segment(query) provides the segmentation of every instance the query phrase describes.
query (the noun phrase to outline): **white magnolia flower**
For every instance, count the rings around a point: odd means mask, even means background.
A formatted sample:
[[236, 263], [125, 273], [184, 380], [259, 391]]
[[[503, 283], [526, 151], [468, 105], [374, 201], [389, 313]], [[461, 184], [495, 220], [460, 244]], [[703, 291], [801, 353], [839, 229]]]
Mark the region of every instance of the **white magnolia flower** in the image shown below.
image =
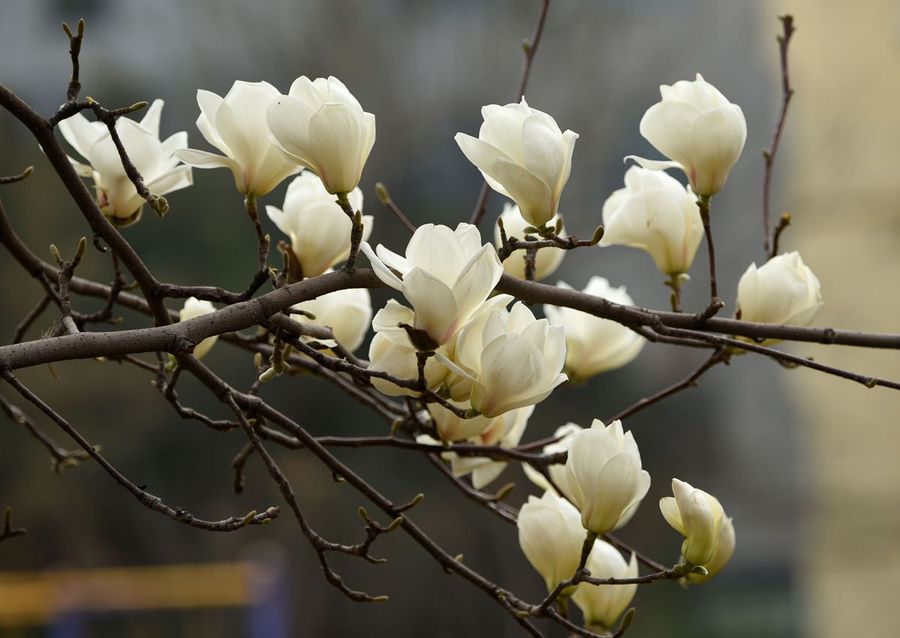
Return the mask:
[[482, 173], [485, 179], [494, 190], [513, 199], [519, 207], [522, 215], [531, 225], [539, 227], [550, 221], [556, 213], [561, 193], [569, 177], [573, 150], [578, 135], [570, 130], [562, 132], [552, 116], [529, 107], [523, 97], [519, 104], [487, 105], [482, 108], [483, 123], [476, 138], [459, 132], [454, 138], [465, 155]]
[[[539, 249], [536, 253], [534, 279], [540, 280], [552, 274], [559, 266], [565, 253], [564, 249], [550, 247]], [[522, 216], [517, 206], [505, 202], [503, 211], [500, 217], [504, 226], [507, 237], [515, 236], [519, 239], [523, 239], [525, 234], [524, 229], [530, 225]], [[502, 263], [505, 273], [525, 279], [525, 250], [516, 250]], [[495, 243], [499, 250], [502, 245], [499, 223], [495, 227]], [[555, 226], [558, 218], [558, 214], [548, 221], [548, 226]], [[564, 234], [564, 229], [560, 229], [559, 235]]]
[[[266, 207], [268, 215], [280, 230], [290, 237], [294, 256], [298, 261], [303, 277], [317, 276], [349, 256], [352, 222], [337, 202], [334, 196], [326, 191], [320, 179], [313, 172], [305, 171], [288, 185], [283, 210], [271, 205]], [[347, 196], [354, 211], [362, 211], [363, 193], [358, 187]], [[367, 239], [373, 228], [373, 216], [366, 215], [362, 217], [364, 229], [363, 240]]]
[[[613, 628], [617, 620], [630, 604], [637, 590], [637, 584], [621, 585], [592, 585], [588, 583], [580, 583], [571, 598], [583, 613], [585, 626], [599, 628], [605, 631]], [[609, 578], [623, 579], [638, 577], [638, 565], [634, 552], [627, 563], [619, 551], [607, 542], [597, 539], [589, 556], [586, 566], [592, 577], [604, 579]]]
[[296, 163], [313, 171], [320, 177], [327, 191], [333, 194], [348, 193], [358, 186], [363, 168], [375, 141], [375, 116], [364, 111], [359, 103], [340, 80], [334, 77], [311, 79], [303, 76], [294, 81], [287, 95], [278, 96], [268, 105], [267, 120], [274, 141], [288, 157]]
[[455, 375], [448, 383], [450, 395], [459, 400], [468, 394], [473, 408], [485, 416], [493, 417], [523, 406], [535, 404], [545, 399], [553, 389], [568, 379], [562, 370], [565, 359], [565, 336], [562, 327], [549, 325], [546, 319], [537, 320], [524, 304], [517, 302], [509, 312], [503, 307], [510, 299], [500, 294], [498, 301], [491, 300], [459, 335], [451, 354], [452, 362], [446, 363]]
[[576, 435], [569, 449], [565, 477], [560, 487], [580, 510], [584, 527], [597, 534], [604, 534], [620, 527], [630, 520], [650, 486], [650, 475], [642, 469], [640, 454], [631, 432], [624, 433], [621, 422], [617, 420], [606, 427], [600, 420], [594, 420], [591, 428], [584, 430]]
[[695, 582], [703, 582], [722, 569], [732, 556], [735, 548], [735, 535], [732, 519], [726, 516], [723, 508], [716, 498], [702, 490], [696, 489], [689, 484], [673, 478], [672, 487], [674, 497], [665, 497], [660, 500], [660, 509], [667, 522], [685, 538], [682, 547], [682, 555], [687, 564], [705, 567], [708, 575], [689, 574], [688, 580]]
[[[569, 451], [576, 434], [584, 429], [575, 423], [568, 423], [560, 427], [553, 433], [557, 441], [542, 447], [542, 453], [548, 455]], [[543, 475], [527, 463], [523, 463], [522, 467], [528, 479], [535, 485], [544, 490], [555, 490]], [[565, 485], [566, 476], [565, 463], [548, 465], [547, 469], [551, 479], [557, 487]]]
[[[551, 324], [563, 326], [566, 337], [566, 371], [571, 379], [583, 381], [599, 373], [624, 366], [636, 358], [644, 346], [645, 339], [627, 327], [617, 322], [565, 307], [545, 305], [544, 312]], [[634, 306], [633, 301], [626, 291], [625, 287], [613, 288], [605, 278], [595, 276], [590, 279], [584, 293], [603, 298], [621, 305]], [[558, 282], [557, 287], [571, 289], [566, 283]]]
[[[812, 323], [823, 303], [819, 281], [810, 269], [806, 266], [797, 252], [793, 252], [775, 256], [757, 269], [755, 262], [750, 266], [741, 278], [738, 285], [737, 302], [741, 319], [746, 321], [806, 326]], [[773, 339], [766, 343], [774, 343]]]
[[[88, 164], [70, 160], [78, 173], [93, 180], [96, 192], [98, 207], [111, 222], [119, 226], [126, 226], [138, 221], [145, 202], [125, 172], [120, 156], [105, 124], [97, 121], [89, 121], [81, 112], [59, 122], [59, 129], [66, 140]], [[192, 184], [191, 167], [180, 164], [174, 153], [187, 147], [187, 132], [178, 132], [161, 142], [159, 138], [159, 123], [164, 101], [157, 99], [150, 106], [140, 123], [125, 117], [118, 118], [115, 127], [129, 158], [143, 178], [145, 186], [154, 194], [161, 195], [185, 188]]]
[[517, 521], [520, 547], [532, 566], [544, 579], [548, 592], [558, 584], [574, 575], [579, 565], [582, 547], [587, 534], [581, 525], [578, 511], [567, 501], [559, 497], [552, 491], [548, 491], [539, 499], [531, 495], [520, 510]]
[[688, 272], [704, 234], [704, 230], [695, 195], [675, 179], [664, 172], [632, 167], [625, 173], [625, 187], [612, 193], [603, 206], [603, 219], [605, 230], [599, 246], [624, 245], [641, 249], [650, 254], [659, 270], [665, 274], [674, 275]]
[[[528, 419], [534, 410], [534, 406], [528, 406], [505, 413], [499, 417], [488, 420], [487, 428], [476, 436], [467, 439], [468, 443], [486, 446], [495, 445], [507, 449], [516, 447], [519, 443], [527, 425]], [[461, 477], [472, 474], [472, 486], [479, 490], [493, 482], [505, 469], [507, 462], [484, 457], [462, 456], [452, 452], [441, 453], [442, 459], [449, 462], [454, 476]], [[425, 435], [419, 435], [417, 441], [435, 444], [438, 442]], [[431, 403], [428, 409], [438, 424], [438, 419], [433, 408], [439, 404]], [[439, 408], [445, 414], [453, 414], [446, 410]], [[478, 419], [485, 417], [474, 417]]]
[[295, 315], [293, 318], [303, 323], [331, 327], [335, 340], [349, 352], [356, 350], [362, 343], [368, 330], [372, 316], [371, 298], [368, 290], [363, 287], [338, 290], [297, 304], [292, 307], [313, 314], [315, 319]]
[[378, 277], [386, 284], [403, 293], [415, 309], [414, 327], [425, 332], [439, 344], [447, 343], [482, 305], [502, 275], [502, 268], [494, 248], [489, 244], [482, 245], [480, 234], [476, 226], [462, 223], [454, 230], [442, 225], [424, 224], [416, 230], [407, 246], [404, 258], [379, 245], [374, 253], [365, 241], [361, 248], [370, 261]]
[[672, 161], [655, 161], [631, 156], [646, 168], [661, 169], [673, 167], [681, 169], [689, 179], [693, 192], [705, 196], [714, 195], [722, 188], [731, 169], [741, 154], [747, 135], [746, 121], [740, 107], [730, 102], [698, 73], [695, 81], [680, 81], [671, 86], [660, 85], [661, 101], [649, 108], [640, 122], [640, 133], [657, 149]]
[[200, 150], [190, 149], [179, 151], [177, 156], [185, 163], [198, 168], [211, 168], [226, 167], [232, 171], [236, 188], [241, 194], [266, 195], [287, 177], [299, 171], [297, 164], [287, 159], [271, 142], [266, 119], [266, 110], [269, 103], [280, 95], [278, 89], [266, 82], [254, 82], [236, 81], [224, 98], [212, 92], [204, 90], [197, 90], [197, 102], [201, 112], [195, 124], [207, 142], [221, 151], [222, 155]]
[[[377, 312], [372, 322], [372, 326], [376, 333], [369, 347], [369, 370], [385, 372], [401, 379], [414, 380], [418, 379], [418, 367], [417, 350], [411, 343], [407, 334], [398, 324], [410, 325], [414, 320], [413, 311], [393, 300], [389, 300], [384, 308]], [[437, 390], [444, 381], [448, 371], [435, 357], [428, 357], [424, 370], [427, 385], [430, 390]], [[418, 396], [419, 392], [396, 385], [388, 380], [372, 377], [371, 381], [374, 387], [381, 392], [390, 396]]]
[[[189, 297], [185, 302], [183, 307], [179, 312], [179, 321], [186, 321], [193, 319], [215, 312], [216, 309], [210, 301], [200, 300], [194, 297]], [[215, 335], [202, 340], [195, 346], [192, 355], [199, 359], [205, 356], [217, 341], [219, 336]]]

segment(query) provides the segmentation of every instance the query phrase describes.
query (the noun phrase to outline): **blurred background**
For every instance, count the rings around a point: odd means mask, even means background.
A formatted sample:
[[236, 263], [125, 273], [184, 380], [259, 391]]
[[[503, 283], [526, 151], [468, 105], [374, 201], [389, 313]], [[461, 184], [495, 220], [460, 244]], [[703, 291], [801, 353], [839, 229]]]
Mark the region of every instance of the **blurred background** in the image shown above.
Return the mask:
[[[796, 93], [774, 182], [773, 212], [790, 211], [795, 222], [783, 237], [783, 250], [798, 250], [822, 282], [826, 303], [818, 324], [872, 331], [900, 331], [900, 204], [897, 169], [900, 164], [900, 7], [894, 2], [687, 0], [554, 0], [525, 97], [580, 135], [561, 208], [568, 231], [587, 237], [600, 222], [601, 203], [622, 184], [624, 155], [658, 156], [640, 136], [637, 124], [664, 84], [701, 74], [744, 110], [750, 131], [743, 156], [713, 208], [720, 286], [732, 312], [736, 282], [750, 262], [763, 260], [760, 223], [762, 151], [769, 143], [780, 99], [776, 43], [777, 14], [794, 13], [798, 29], [790, 55]], [[457, 131], [477, 133], [482, 104], [509, 102], [520, 73], [522, 39], [531, 35], [538, 0], [302, 0], [194, 0], [6, 0], [0, 8], [0, 81], [45, 114], [62, 102], [70, 68], [61, 21], [88, 20], [82, 56], [82, 91], [110, 107], [163, 98], [162, 134], [187, 129], [191, 147], [210, 149], [194, 126], [198, 87], [224, 95], [234, 80], [267, 80], [285, 92], [295, 77], [337, 75], [378, 120], [378, 139], [363, 176], [366, 212], [377, 216], [372, 241], [400, 250], [407, 232], [376, 200], [372, 186], [380, 180], [414, 222], [456, 223], [470, 216], [482, 179], [451, 139]], [[900, 583], [900, 397], [747, 355], [709, 373], [699, 387], [628, 419], [654, 483], [642, 507], [620, 537], [665, 563], [676, 561], [681, 540], [661, 519], [656, 504], [674, 475], [718, 496], [734, 519], [739, 543], [731, 565], [707, 585], [684, 590], [668, 582], [639, 588], [631, 637], [900, 636], [892, 599]], [[201, 564], [171, 581], [183, 585], [184, 610], [150, 602], [138, 611], [0, 624], [0, 636], [516, 636], [521, 630], [478, 591], [450, 576], [399, 534], [380, 539], [375, 552], [390, 559], [384, 567], [335, 560], [349, 585], [392, 597], [388, 605], [354, 605], [325, 583], [313, 554], [287, 514], [271, 525], [218, 535], [187, 528], [142, 508], [91, 462], [55, 475], [44, 452], [18, 424], [0, 420], [0, 508], [10, 504], [28, 535], [0, 544], [0, 575], [140, 567], [149, 582], [168, 565]], [[246, 493], [232, 495], [230, 460], [243, 444], [241, 432], [218, 434], [176, 417], [142, 370], [84, 360], [22, 371], [21, 378], [68, 418], [131, 479], [199, 516], [213, 519], [282, 503], [256, 458], [249, 461]], [[228, 170], [194, 171], [195, 186], [168, 196], [172, 212], [162, 221], [150, 213], [125, 233], [160, 279], [244, 289], [255, 264], [255, 238]], [[339, 455], [398, 502], [426, 493], [412, 517], [440, 543], [498, 582], [535, 601], [544, 587], [519, 550], [516, 531], [460, 496], [423, 458], [398, 450], [345, 450]], [[33, 163], [37, 172], [22, 185], [3, 188], [3, 201], [18, 231], [38, 254], [54, 241], [67, 255], [88, 230], [32, 139], [10, 115], [0, 112], [0, 175], [12, 174]], [[703, 354], [651, 343], [634, 364], [576, 387], [561, 387], [534, 412], [524, 440], [541, 439], [569, 420], [585, 426], [688, 374]], [[384, 423], [315, 378], [282, 378], [262, 392], [316, 434], [384, 434]], [[351, 543], [361, 538], [357, 493], [336, 483], [308, 454], [275, 451], [312, 523], [327, 537]], [[646, 253], [615, 247], [574, 251], [553, 278], [581, 289], [595, 273], [627, 288], [638, 305], [665, 308], [669, 293]], [[4, 344], [41, 292], [8, 255], [0, 252], [1, 328]], [[791, 351], [867, 374], [900, 378], [897, 353], [798, 345]], [[230, 382], [246, 388], [255, 375], [249, 356], [220, 344], [206, 361]], [[707, 270], [701, 248], [685, 296], [688, 309], [704, 306]], [[178, 387], [185, 403], [224, 418], [226, 413], [187, 378]], [[90, 250], [78, 274], [109, 282], [108, 258]], [[535, 492], [518, 469], [510, 468], [496, 484], [515, 480], [514, 504]], [[73, 597], [99, 572], [65, 572]], [[483, 231], [497, 218], [503, 199], [493, 194]], [[49, 312], [29, 334], [33, 338], [53, 324]], [[285, 184], [262, 201], [281, 206]], [[127, 327], [147, 326], [146, 318], [126, 314]], [[372, 301], [379, 308], [388, 296], [378, 291]]]

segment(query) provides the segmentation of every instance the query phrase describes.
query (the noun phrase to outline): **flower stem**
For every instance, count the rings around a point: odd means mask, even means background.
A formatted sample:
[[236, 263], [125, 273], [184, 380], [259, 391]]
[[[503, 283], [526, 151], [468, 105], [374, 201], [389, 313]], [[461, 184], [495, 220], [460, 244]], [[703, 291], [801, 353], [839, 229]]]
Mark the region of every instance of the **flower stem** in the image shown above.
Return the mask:
[[703, 320], [708, 319], [717, 313], [724, 306], [724, 302], [718, 297], [717, 287], [716, 268], [715, 251], [713, 238], [711, 233], [710, 216], [710, 195], [699, 195], [697, 202], [704, 229], [708, 251], [710, 278], [710, 302], [706, 309], [697, 315], [699, 320]]
[[258, 261], [258, 272], [265, 272], [267, 265], [267, 260], [270, 243], [270, 239], [268, 235], [264, 233], [258, 216], [256, 195], [253, 193], [248, 193], [245, 199], [245, 208], [256, 230], [258, 243], [258, 251], [257, 255]]
[[349, 201], [348, 193], [339, 193], [337, 196], [337, 202], [351, 220], [352, 226], [351, 232], [350, 251], [348, 258], [343, 270], [350, 272], [355, 269], [355, 264], [363, 235], [363, 229], [362, 216], [360, 211], [354, 211]]

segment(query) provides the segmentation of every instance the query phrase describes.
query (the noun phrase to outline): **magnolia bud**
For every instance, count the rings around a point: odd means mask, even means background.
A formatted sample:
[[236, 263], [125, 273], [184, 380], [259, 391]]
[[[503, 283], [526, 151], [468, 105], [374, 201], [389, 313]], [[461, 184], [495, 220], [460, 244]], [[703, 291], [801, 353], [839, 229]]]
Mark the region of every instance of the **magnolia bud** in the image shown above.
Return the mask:
[[564, 482], [559, 486], [581, 511], [582, 523], [585, 528], [599, 535], [604, 534], [624, 525], [633, 515], [650, 486], [650, 475], [641, 468], [640, 454], [631, 432], [624, 433], [621, 424], [618, 420], [607, 426], [595, 419], [591, 428], [576, 434], [569, 449]]
[[[372, 314], [370, 292], [364, 288], [353, 288], [339, 290], [296, 304], [293, 308], [310, 314], [302, 318], [300, 322], [329, 327], [332, 331], [335, 340], [348, 351], [352, 352], [360, 346], [368, 330]], [[315, 319], [309, 319], [311, 314]]]
[[667, 522], [677, 531], [685, 537], [682, 547], [682, 556], [689, 565], [705, 568], [706, 573], [688, 573], [687, 580], [694, 582], [703, 582], [722, 569], [730, 559], [735, 549], [735, 535], [731, 518], [727, 517], [719, 501], [711, 495], [677, 479], [673, 479], [672, 486], [674, 497], [665, 497], [660, 500], [660, 509]]
[[632, 166], [625, 174], [625, 188], [613, 192], [603, 205], [604, 234], [599, 246], [624, 245], [641, 249], [650, 254], [659, 270], [665, 274], [672, 275], [688, 272], [704, 233], [703, 225], [694, 193], [666, 173]]
[[375, 116], [363, 111], [358, 101], [336, 77], [318, 78], [313, 81], [304, 76], [294, 81], [287, 95], [277, 96], [268, 103], [267, 122], [275, 143], [294, 162], [313, 171], [320, 177], [327, 191], [332, 194], [349, 193], [358, 185], [363, 168], [375, 141]]
[[569, 177], [573, 150], [578, 135], [571, 131], [562, 132], [554, 119], [546, 113], [530, 108], [523, 97], [519, 104], [487, 105], [482, 108], [483, 123], [477, 139], [460, 132], [454, 138], [465, 155], [482, 173], [488, 184], [496, 191], [513, 199], [519, 207], [522, 215], [529, 224], [539, 227], [549, 222], [556, 214], [561, 192]]
[[[811, 324], [823, 304], [819, 281], [809, 268], [805, 265], [797, 252], [792, 252], [773, 257], [758, 269], [754, 263], [750, 266], [741, 278], [738, 285], [737, 302], [741, 318], [746, 321], [804, 326]], [[769, 340], [765, 343], [774, 343], [776, 340]]]
[[418, 227], [407, 246], [404, 258], [379, 245], [375, 251], [365, 242], [361, 245], [378, 277], [386, 284], [403, 293], [413, 306], [415, 313], [414, 321], [409, 322], [416, 328], [425, 331], [439, 344], [446, 343], [466, 324], [487, 298], [502, 275], [502, 268], [494, 248], [488, 244], [482, 245], [480, 234], [476, 226], [462, 223], [454, 230], [442, 225], [426, 224]]
[[585, 532], [580, 523], [578, 511], [567, 501], [559, 497], [552, 491], [548, 491], [539, 499], [531, 495], [520, 510], [517, 521], [520, 547], [532, 566], [544, 579], [548, 592], [561, 582], [573, 576], [578, 568], [583, 544], [585, 540]]
[[680, 81], [671, 86], [660, 86], [661, 101], [649, 108], [640, 122], [640, 133], [657, 149], [672, 161], [657, 161], [629, 156], [648, 169], [680, 168], [688, 178], [692, 189], [697, 195], [712, 196], [722, 188], [731, 169], [741, 154], [747, 135], [746, 121], [740, 107], [730, 102], [698, 73], [695, 81]]
[[[347, 259], [350, 252], [352, 222], [336, 200], [334, 195], [327, 192], [320, 179], [313, 172], [305, 171], [289, 183], [282, 210], [272, 206], [266, 206], [267, 214], [280, 230], [290, 237], [292, 252], [300, 267], [303, 277], [313, 277], [323, 273], [329, 268]], [[364, 194], [357, 187], [347, 196], [354, 211], [362, 210]], [[363, 240], [367, 239], [372, 230], [373, 217], [366, 214], [363, 218]]]
[[[545, 305], [544, 312], [551, 324], [563, 326], [566, 337], [566, 372], [572, 380], [585, 380], [599, 373], [624, 366], [636, 358], [644, 346], [645, 340], [629, 328], [614, 321], [597, 317], [590, 314], [564, 307]], [[596, 276], [591, 278], [583, 292], [623, 305], [634, 306], [633, 301], [624, 288], [612, 288], [606, 279]], [[558, 282], [557, 287], [571, 289], [566, 283]]]
[[463, 398], [468, 391], [472, 407], [486, 416], [497, 416], [511, 410], [542, 401], [560, 384], [567, 380], [566, 375], [561, 373], [565, 359], [565, 336], [561, 327], [549, 325], [546, 319], [537, 320], [524, 304], [517, 302], [509, 312], [502, 306], [509, 302], [507, 296], [499, 296], [486, 303], [483, 309], [459, 335], [454, 346], [453, 357], [457, 378], [450, 380], [450, 394], [456, 398]]
[[198, 168], [210, 168], [225, 167], [232, 171], [236, 188], [240, 193], [261, 196], [267, 194], [282, 182], [285, 178], [299, 170], [295, 162], [289, 160], [275, 147], [270, 138], [266, 118], [266, 109], [270, 101], [280, 95], [278, 89], [266, 82], [252, 82], [236, 81], [224, 98], [209, 91], [197, 90], [197, 101], [201, 112], [196, 124], [206, 141], [219, 150], [223, 155], [192, 149], [181, 150], [176, 155], [185, 163]]

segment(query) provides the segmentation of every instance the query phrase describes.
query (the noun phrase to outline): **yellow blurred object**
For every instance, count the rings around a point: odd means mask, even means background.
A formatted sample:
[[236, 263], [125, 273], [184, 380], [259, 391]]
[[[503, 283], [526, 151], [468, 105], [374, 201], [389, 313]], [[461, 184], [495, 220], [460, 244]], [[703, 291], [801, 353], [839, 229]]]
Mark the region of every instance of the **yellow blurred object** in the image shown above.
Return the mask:
[[243, 606], [255, 603], [252, 586], [265, 568], [249, 562], [224, 563], [48, 571], [42, 572], [0, 572], [0, 628], [47, 623], [56, 616], [69, 611], [120, 611], [158, 609], [178, 609]]

